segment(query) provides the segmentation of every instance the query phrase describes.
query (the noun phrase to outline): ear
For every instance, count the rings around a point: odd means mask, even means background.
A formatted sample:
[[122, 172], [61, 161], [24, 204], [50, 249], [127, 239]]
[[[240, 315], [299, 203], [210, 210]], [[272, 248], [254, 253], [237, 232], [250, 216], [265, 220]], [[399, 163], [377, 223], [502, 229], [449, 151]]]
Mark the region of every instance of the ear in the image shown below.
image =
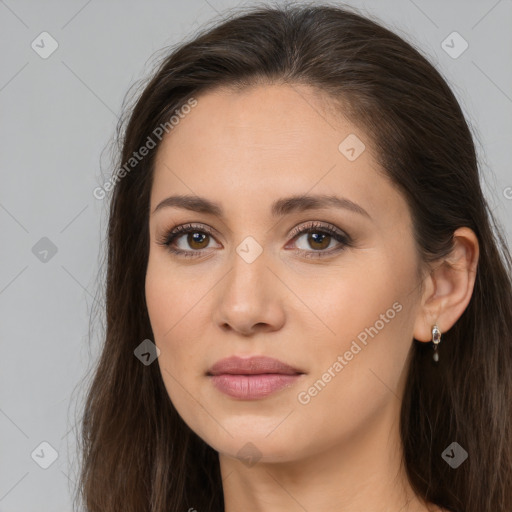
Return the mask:
[[467, 227], [461, 227], [454, 232], [454, 246], [449, 255], [438, 262], [424, 281], [424, 289], [414, 326], [414, 338], [423, 342], [429, 342], [432, 338], [432, 325], [437, 324], [441, 333], [448, 331], [460, 317], [469, 303], [473, 292], [479, 255], [479, 244], [475, 233]]

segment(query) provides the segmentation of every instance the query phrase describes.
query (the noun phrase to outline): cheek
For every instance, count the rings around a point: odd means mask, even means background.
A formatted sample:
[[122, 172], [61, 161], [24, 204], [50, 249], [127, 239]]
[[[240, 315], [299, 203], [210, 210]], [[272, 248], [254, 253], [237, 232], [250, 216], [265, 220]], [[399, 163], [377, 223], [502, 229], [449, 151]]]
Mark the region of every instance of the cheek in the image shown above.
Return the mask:
[[351, 411], [351, 421], [357, 422], [376, 407], [379, 401], [398, 392], [399, 383], [412, 341], [413, 311], [411, 288], [414, 281], [414, 265], [402, 266], [399, 270], [392, 259], [380, 258], [364, 268], [347, 266], [350, 270], [340, 272], [323, 293], [305, 292], [311, 288], [303, 287], [301, 296], [306, 304], [314, 304], [312, 309], [323, 322], [314, 317], [314, 323], [304, 321], [303, 332], [308, 332], [314, 337], [313, 325], [320, 329], [315, 338], [315, 357], [311, 361], [311, 373], [307, 382], [301, 389], [304, 393], [301, 400], [297, 396], [297, 401], [315, 412], [312, 416], [324, 415], [326, 410], [333, 419], [347, 425], [347, 411]]
[[[150, 257], [146, 274], [145, 289], [147, 309], [154, 337], [154, 342], [160, 350], [158, 361], [162, 371], [162, 376], [167, 386], [170, 375], [175, 376], [179, 368], [181, 373], [188, 362], [185, 355], [190, 355], [192, 336], [189, 328], [195, 324], [190, 321], [189, 316], [193, 306], [192, 302], [195, 298], [190, 296], [189, 288], [181, 285], [181, 280], [176, 278], [164, 263]], [[188, 327], [187, 343], [180, 343]]]
[[167, 393], [174, 407], [188, 426], [198, 434], [204, 436], [200, 426], [205, 423], [204, 412], [200, 406], [197, 385], [204, 349], [201, 345], [201, 337], [196, 330], [199, 326], [196, 315], [200, 314], [201, 303], [197, 302], [204, 293], [191, 293], [190, 280], [178, 279], [170, 272], [168, 265], [162, 265], [150, 259], [146, 276], [145, 289], [148, 312], [154, 336], [154, 342], [160, 351], [157, 361]]
[[[328, 321], [337, 334], [337, 341], [323, 344], [315, 349], [315, 357], [309, 378], [294, 396], [300, 427], [293, 429], [291, 423], [283, 428], [283, 439], [292, 434], [298, 446], [308, 446], [312, 454], [326, 445], [331, 445], [342, 439], [350, 439], [367, 426], [373, 424], [387, 410], [392, 410], [399, 405], [399, 386], [403, 377], [407, 355], [410, 345], [407, 334], [411, 326], [410, 307], [403, 303], [404, 298], [398, 293], [391, 293], [385, 297], [371, 294], [359, 300], [338, 299], [338, 304], [342, 303], [346, 308]], [[315, 433], [320, 435], [311, 437]]]
[[294, 293], [300, 300], [290, 295], [290, 304], [296, 304], [295, 309], [302, 312], [300, 318], [291, 317], [289, 321], [307, 324], [302, 326], [312, 334], [316, 331], [316, 345], [340, 351], [346, 346], [348, 351], [351, 341], [359, 336], [362, 342], [369, 335], [366, 330], [377, 324], [377, 331], [391, 331], [390, 324], [397, 324], [393, 319], [399, 315], [396, 309], [402, 309], [396, 303], [402, 301], [404, 284], [410, 279], [409, 271], [406, 267], [398, 268], [394, 262], [384, 254], [369, 253], [362, 257], [354, 252], [345, 258], [342, 265], [328, 269], [314, 270], [300, 276], [296, 275], [287, 279], [294, 282]]
[[166, 343], [167, 339], [171, 340], [179, 330], [192, 327], [197, 324], [191, 320], [198, 310], [196, 308], [200, 303], [202, 296], [207, 292], [206, 284], [200, 280], [195, 280], [186, 276], [183, 271], [177, 269], [170, 264], [169, 259], [166, 255], [155, 254], [153, 258], [150, 253], [145, 282], [145, 293], [148, 312], [155, 337]]

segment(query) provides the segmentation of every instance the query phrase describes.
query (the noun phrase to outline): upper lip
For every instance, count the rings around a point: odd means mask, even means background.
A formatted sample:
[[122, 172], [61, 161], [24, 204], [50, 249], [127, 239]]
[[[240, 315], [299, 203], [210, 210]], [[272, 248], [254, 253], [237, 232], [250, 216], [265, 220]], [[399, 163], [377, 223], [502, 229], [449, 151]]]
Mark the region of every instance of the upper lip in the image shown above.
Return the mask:
[[287, 374], [291, 375], [304, 373], [303, 372], [283, 362], [276, 359], [264, 356], [254, 356], [246, 358], [236, 356], [232, 356], [218, 361], [207, 371], [207, 375], [232, 374], [246, 375], [261, 374]]

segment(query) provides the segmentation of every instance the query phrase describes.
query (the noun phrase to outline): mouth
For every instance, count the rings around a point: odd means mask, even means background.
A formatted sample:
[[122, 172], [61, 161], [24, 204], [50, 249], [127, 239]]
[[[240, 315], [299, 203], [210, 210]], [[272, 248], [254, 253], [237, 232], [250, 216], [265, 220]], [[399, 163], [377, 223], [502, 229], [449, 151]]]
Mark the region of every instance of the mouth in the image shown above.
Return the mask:
[[216, 388], [223, 393], [233, 398], [248, 400], [261, 399], [280, 390], [294, 385], [305, 373], [298, 369], [276, 359], [263, 356], [256, 356], [248, 358], [233, 356], [219, 361], [212, 366], [206, 374]]

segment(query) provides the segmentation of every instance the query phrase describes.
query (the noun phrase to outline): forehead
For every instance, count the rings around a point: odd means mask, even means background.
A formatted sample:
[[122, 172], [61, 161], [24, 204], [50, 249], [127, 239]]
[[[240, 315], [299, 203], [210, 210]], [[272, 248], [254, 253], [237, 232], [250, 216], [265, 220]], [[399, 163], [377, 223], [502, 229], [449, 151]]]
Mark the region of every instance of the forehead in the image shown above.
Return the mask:
[[[164, 139], [160, 149], [164, 151], [185, 143], [189, 147], [200, 147], [205, 151], [243, 148], [257, 153], [267, 150], [277, 155], [281, 151], [296, 151], [299, 155], [308, 148], [318, 147], [321, 141], [324, 148], [333, 144], [336, 150], [339, 132], [350, 127], [348, 122], [339, 114], [335, 113], [332, 103], [327, 96], [312, 88], [302, 85], [284, 85], [257, 85], [238, 90], [219, 88], [201, 95], [197, 99], [197, 104]], [[305, 137], [310, 143], [304, 146]]]
[[[356, 202], [364, 202], [367, 210], [377, 206], [387, 192], [396, 194], [379, 172], [379, 168], [371, 153], [371, 142], [363, 131], [337, 111], [327, 96], [312, 88], [301, 85], [258, 85], [238, 91], [219, 89], [197, 96], [197, 103], [163, 139], [157, 154], [151, 200], [151, 209], [169, 194], [196, 194], [228, 204], [243, 206], [255, 213], [267, 199], [269, 204], [278, 197], [311, 192], [322, 194], [338, 193]], [[347, 139], [353, 147], [356, 140], [358, 157], [350, 160], [345, 152]]]

